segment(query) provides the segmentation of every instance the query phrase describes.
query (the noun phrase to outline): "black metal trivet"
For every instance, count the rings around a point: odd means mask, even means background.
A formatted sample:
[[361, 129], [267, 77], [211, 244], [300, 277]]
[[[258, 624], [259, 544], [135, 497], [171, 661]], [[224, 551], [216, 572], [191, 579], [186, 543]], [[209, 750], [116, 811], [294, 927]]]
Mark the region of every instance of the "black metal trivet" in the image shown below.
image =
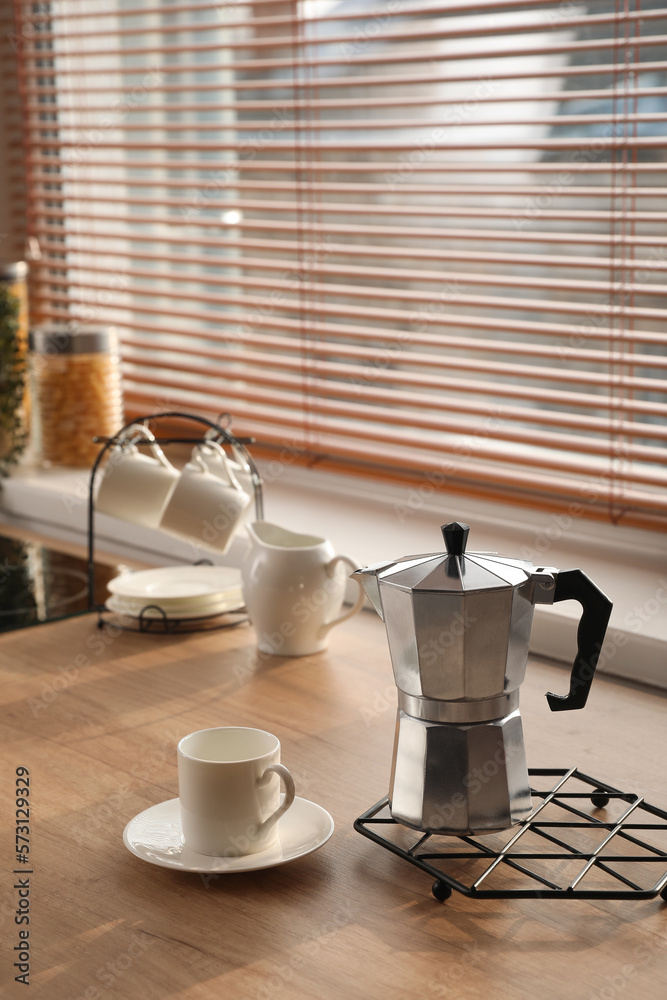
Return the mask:
[[[641, 796], [616, 789], [573, 768], [569, 769], [529, 769], [531, 779], [550, 777], [558, 779], [548, 791], [532, 790], [533, 798], [539, 800], [528, 819], [519, 826], [499, 834], [456, 837], [419, 833], [394, 821], [385, 797], [356, 820], [354, 830], [436, 878], [431, 890], [436, 899], [443, 902], [455, 890], [472, 898], [652, 899], [659, 895], [667, 902], [667, 812], [646, 803]], [[373, 827], [382, 827], [382, 837]], [[660, 877], [655, 881], [656, 863]]]

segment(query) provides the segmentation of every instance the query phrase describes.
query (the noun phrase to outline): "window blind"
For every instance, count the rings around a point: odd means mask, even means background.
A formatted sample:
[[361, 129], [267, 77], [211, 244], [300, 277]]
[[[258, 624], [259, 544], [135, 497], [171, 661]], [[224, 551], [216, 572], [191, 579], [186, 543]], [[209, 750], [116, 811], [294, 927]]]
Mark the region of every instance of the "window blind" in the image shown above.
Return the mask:
[[655, 0], [415, 1], [264, 0], [256, 3], [61, 0], [45, 3], [14, 2], [23, 114], [11, 143], [27, 157], [30, 232], [39, 239], [43, 256], [33, 275], [33, 314], [40, 320], [113, 322], [122, 335], [126, 402], [136, 413], [183, 407], [205, 414], [232, 413], [235, 428], [275, 451], [330, 466], [630, 524], [664, 528], [667, 516], [666, 319], [667, 6]]

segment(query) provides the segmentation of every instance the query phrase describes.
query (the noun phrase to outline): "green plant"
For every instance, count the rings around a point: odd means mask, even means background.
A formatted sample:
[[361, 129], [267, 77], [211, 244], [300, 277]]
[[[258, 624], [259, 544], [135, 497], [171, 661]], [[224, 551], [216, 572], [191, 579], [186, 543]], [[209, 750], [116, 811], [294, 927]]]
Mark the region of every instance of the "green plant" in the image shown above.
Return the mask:
[[6, 476], [11, 465], [16, 463], [26, 444], [27, 436], [23, 416], [23, 411], [26, 376], [26, 364], [25, 353], [19, 339], [19, 319], [20, 303], [18, 298], [7, 285], [0, 284], [0, 475]]

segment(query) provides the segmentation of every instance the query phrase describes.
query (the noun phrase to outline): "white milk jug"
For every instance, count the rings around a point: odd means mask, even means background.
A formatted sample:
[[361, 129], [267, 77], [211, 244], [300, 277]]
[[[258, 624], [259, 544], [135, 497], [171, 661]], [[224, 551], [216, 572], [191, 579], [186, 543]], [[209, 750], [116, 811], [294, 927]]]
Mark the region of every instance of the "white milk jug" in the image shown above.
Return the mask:
[[347, 579], [346, 566], [356, 569], [356, 563], [346, 555], [336, 555], [330, 541], [321, 537], [295, 533], [265, 521], [256, 521], [247, 527], [251, 548], [242, 570], [244, 598], [250, 619], [256, 631], [259, 650], [264, 653], [286, 656], [308, 655], [326, 649], [329, 630], [358, 612], [364, 601], [364, 591], [360, 589], [355, 605], [341, 613]]

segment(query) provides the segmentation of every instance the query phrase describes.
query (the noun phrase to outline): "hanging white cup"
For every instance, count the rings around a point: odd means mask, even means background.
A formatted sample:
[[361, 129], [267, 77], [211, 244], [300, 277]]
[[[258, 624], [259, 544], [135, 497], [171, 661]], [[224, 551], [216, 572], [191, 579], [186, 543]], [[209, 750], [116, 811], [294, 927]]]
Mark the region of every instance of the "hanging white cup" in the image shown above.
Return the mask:
[[[122, 440], [112, 447], [98, 482], [94, 500], [95, 510], [145, 527], [158, 528], [163, 511], [179, 479], [179, 473], [166, 458], [151, 432], [143, 425], [132, 425]], [[153, 455], [143, 454], [136, 445], [145, 441]]]
[[202, 456], [202, 446], [196, 446], [191, 459], [185, 466], [162, 514], [160, 525], [161, 529], [194, 545], [220, 552], [226, 552], [249, 504], [251, 498], [240, 486], [231, 472], [216, 461], [215, 466]]

